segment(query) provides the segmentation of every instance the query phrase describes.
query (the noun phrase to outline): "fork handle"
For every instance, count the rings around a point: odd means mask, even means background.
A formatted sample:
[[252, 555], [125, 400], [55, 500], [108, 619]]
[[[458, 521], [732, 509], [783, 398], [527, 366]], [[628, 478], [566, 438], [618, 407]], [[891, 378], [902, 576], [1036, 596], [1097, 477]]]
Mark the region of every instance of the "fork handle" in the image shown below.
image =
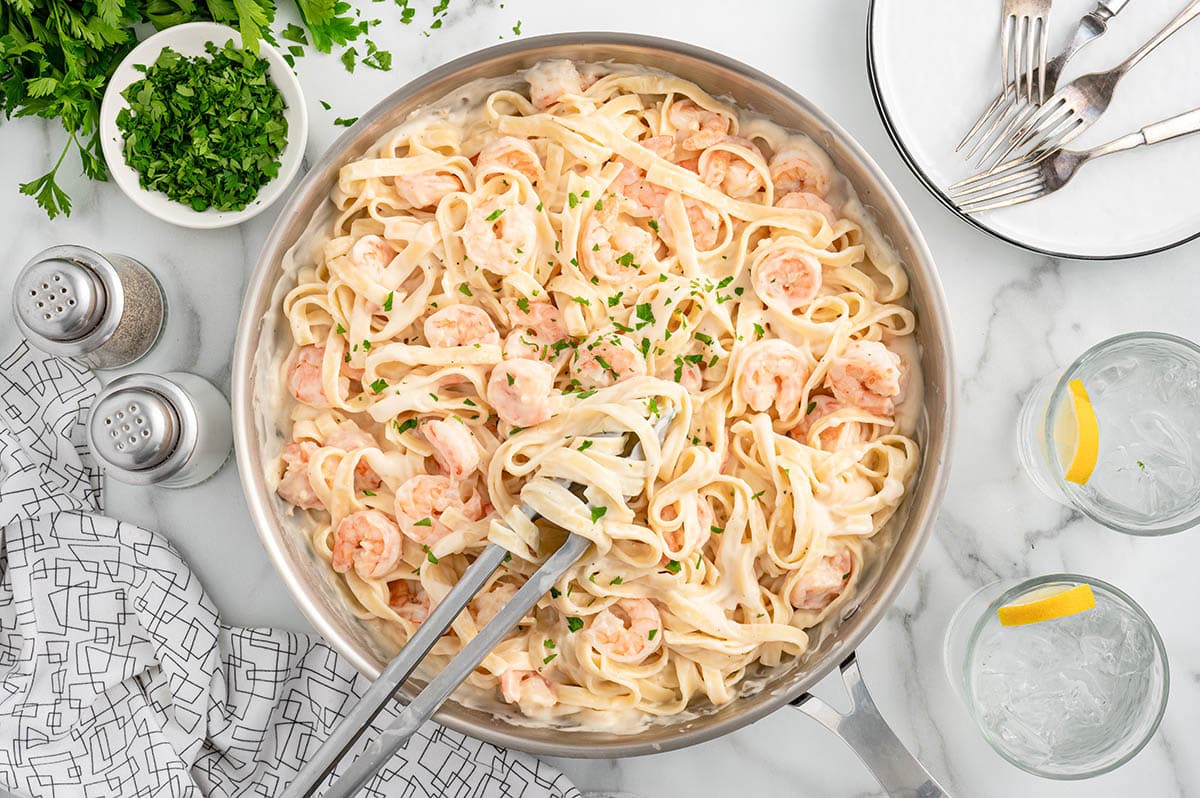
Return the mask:
[[1123, 73], [1128, 71], [1159, 45], [1193, 19], [1200, 14], [1200, 0], [1193, 0], [1173, 20], [1151, 39], [1117, 67], [1115, 71]]
[[1145, 126], [1138, 131], [1118, 138], [1095, 148], [1088, 153], [1089, 159], [1127, 150], [1140, 146], [1155, 144], [1185, 135], [1200, 131], [1200, 107], [1162, 121]]

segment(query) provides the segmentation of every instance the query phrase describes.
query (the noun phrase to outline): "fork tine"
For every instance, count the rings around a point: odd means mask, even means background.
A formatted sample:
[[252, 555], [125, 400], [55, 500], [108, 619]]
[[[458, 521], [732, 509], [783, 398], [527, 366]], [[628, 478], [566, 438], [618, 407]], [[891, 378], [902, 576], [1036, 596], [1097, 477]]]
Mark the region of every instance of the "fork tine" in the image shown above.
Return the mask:
[[984, 191], [1003, 188], [1027, 181], [1031, 177], [1036, 177], [1037, 173], [1036, 169], [1029, 167], [1005, 175], [993, 176], [985, 182], [963, 186], [947, 195], [954, 200], [964, 200], [971, 195]]
[[1038, 105], [1045, 103], [1045, 89], [1047, 54], [1047, 18], [1044, 16], [1039, 19], [1039, 53], [1038, 57], [1039, 61], [1038, 74]]
[[1027, 19], [1026, 53], [1027, 61], [1026, 80], [1027, 98], [1030, 103], [1042, 104], [1040, 99], [1035, 100], [1034, 89], [1034, 72], [1036, 63], [1038, 18], [1030, 15]]
[[1035, 172], [1022, 176], [1020, 180], [1007, 183], [991, 191], [975, 196], [962, 197], [962, 204], [969, 205], [1003, 198], [1020, 193], [1027, 190], [1039, 188], [1042, 184], [1041, 177]]
[[1081, 121], [1072, 108], [1068, 108], [1066, 113], [1062, 115], [1054, 115], [1038, 128], [1030, 131], [1013, 146], [1017, 147], [1025, 147], [1032, 151], [1054, 148], [1057, 137], [1062, 136]]
[[1055, 130], [1054, 135], [1047, 134], [1033, 144], [1030, 149], [1031, 152], [1057, 150], [1076, 137], [1083, 129], [1084, 124], [1083, 120], [1074, 115], [1066, 120], [1067, 124]]
[[959, 207], [960, 211], [970, 214], [1007, 207], [1019, 204], [1043, 197], [1047, 194], [1039, 189], [993, 202], [982, 204], [973, 204], [963, 205]]
[[960, 152], [964, 147], [981, 128], [986, 122], [990, 118], [1004, 105], [1005, 98], [1001, 92], [992, 103], [980, 116], [971, 128], [955, 148], [954, 152]]
[[[984, 157], [1003, 141], [1012, 129], [1020, 124], [1022, 120], [1036, 109], [1026, 105], [1017, 98], [1013, 98], [1002, 115], [997, 117], [996, 121], [981, 136], [965, 157], [968, 162], [975, 160], [980, 167], [984, 161]], [[985, 155], [976, 160], [975, 155], [986, 145], [991, 145], [986, 147]]]
[[1024, 166], [1035, 167], [1044, 160], [1054, 154], [1053, 150], [1035, 151], [1036, 157], [1031, 157], [1034, 153], [1023, 155], [1009, 160], [950, 185], [946, 190], [951, 191], [1012, 170]]
[[1033, 105], [1026, 106], [1024, 112], [1013, 119], [1005, 129], [999, 134], [988, 148], [977, 161], [977, 165], [984, 169], [992, 168], [1006, 157], [1012, 151], [1011, 147], [1003, 151], [993, 160], [988, 160], [1005, 145], [1010, 144], [1041, 117], [1053, 109], [1049, 104], [1038, 107]]
[[1008, 163], [1014, 163], [1017, 168], [1010, 167], [999, 172], [985, 172], [960, 181], [946, 189], [951, 199], [964, 196], [1012, 181], [1024, 179], [1026, 175], [1034, 174], [1034, 168], [1026, 165], [1025, 161], [1020, 158], [1015, 158]]
[[1002, 88], [1004, 97], [1009, 97], [1008, 86], [1009, 59], [1010, 33], [1010, 24], [1015, 18], [1010, 15], [1006, 14], [1002, 17], [1001, 28], [1001, 56]]

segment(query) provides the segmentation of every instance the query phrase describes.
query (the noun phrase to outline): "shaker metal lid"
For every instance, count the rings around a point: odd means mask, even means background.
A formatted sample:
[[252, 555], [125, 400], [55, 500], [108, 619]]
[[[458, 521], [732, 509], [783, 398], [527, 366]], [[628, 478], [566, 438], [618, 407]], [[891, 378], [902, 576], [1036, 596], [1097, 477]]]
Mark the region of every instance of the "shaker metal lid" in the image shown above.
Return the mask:
[[68, 356], [79, 356], [99, 349], [114, 333], [124, 312], [124, 292], [116, 269], [107, 258], [87, 248], [76, 246], [57, 246], [43, 251], [28, 262], [18, 276], [13, 293], [14, 314], [22, 333], [37, 347], [53, 354]]
[[146, 373], [123, 376], [109, 384], [95, 400], [88, 423], [87, 436], [92, 455], [119, 481], [142, 485], [156, 484], [169, 479], [186, 466], [196, 449], [198, 438], [198, 421], [190, 398], [180, 386], [162, 376]]

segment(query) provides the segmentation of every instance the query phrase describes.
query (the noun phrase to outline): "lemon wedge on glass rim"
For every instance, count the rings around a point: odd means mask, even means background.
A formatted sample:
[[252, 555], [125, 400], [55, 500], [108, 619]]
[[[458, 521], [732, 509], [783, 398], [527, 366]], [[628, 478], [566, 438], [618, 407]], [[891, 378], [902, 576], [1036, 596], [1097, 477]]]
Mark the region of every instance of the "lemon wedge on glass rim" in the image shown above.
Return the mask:
[[1064, 469], [1064, 480], [1081, 485], [1086, 484], [1096, 466], [1099, 450], [1099, 431], [1097, 418], [1086, 389], [1080, 379], [1073, 379], [1068, 384], [1068, 393], [1054, 421], [1054, 440], [1060, 464]]
[[1064, 617], [1086, 611], [1095, 607], [1095, 599], [1091, 586], [1085, 583], [1077, 586], [1064, 589], [1055, 587], [1047, 590], [1034, 591], [1031, 595], [1041, 597], [1030, 601], [1006, 605], [998, 608], [997, 615], [1002, 626], [1015, 626], [1031, 624]]

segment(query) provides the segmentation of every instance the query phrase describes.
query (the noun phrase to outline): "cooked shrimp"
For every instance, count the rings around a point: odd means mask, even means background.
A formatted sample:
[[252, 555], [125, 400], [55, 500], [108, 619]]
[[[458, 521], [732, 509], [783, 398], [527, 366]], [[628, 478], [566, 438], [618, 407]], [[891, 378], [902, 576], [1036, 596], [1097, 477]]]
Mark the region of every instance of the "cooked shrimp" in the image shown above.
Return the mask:
[[831, 177], [824, 167], [817, 164], [811, 154], [799, 148], [787, 148], [776, 154], [771, 160], [769, 170], [777, 193], [784, 194], [791, 192], [807, 192], [823, 197], [827, 194], [831, 183]]
[[645, 148], [650, 150], [660, 157], [668, 160], [672, 159], [675, 151], [676, 141], [674, 137], [669, 135], [659, 135], [640, 140], [638, 143]]
[[835, 397], [841, 402], [861, 408], [869, 412], [890, 416], [894, 411], [894, 400], [901, 392], [901, 358], [881, 343], [873, 341], [852, 341], [841, 354], [833, 359], [828, 372], [828, 383]]
[[523, 205], [510, 204], [502, 205], [492, 199], [471, 211], [461, 234], [467, 256], [475, 264], [499, 275], [508, 275], [517, 270], [532, 257], [537, 241], [536, 221], [533, 211]]
[[653, 602], [648, 599], [623, 599], [599, 612], [591, 621], [588, 632], [592, 646], [599, 652], [613, 661], [634, 664], [640, 663], [661, 647], [663, 635], [661, 616]]
[[578, 347], [570, 367], [571, 374], [589, 388], [607, 387], [629, 377], [647, 374], [646, 360], [632, 340], [622, 334], [608, 333], [591, 337]]
[[523, 175], [532, 183], [537, 180], [541, 172], [541, 163], [537, 153], [529, 141], [511, 136], [504, 136], [489, 143], [480, 151], [477, 162], [477, 170], [482, 175], [504, 171], [513, 171]]
[[808, 371], [802, 352], [794, 345], [778, 339], [770, 339], [756, 342], [746, 347], [745, 355], [736, 378], [741, 397], [755, 412], [764, 412], [773, 405], [782, 416], [797, 408], [807, 379]]
[[458, 480], [475, 470], [479, 466], [481, 458], [480, 447], [474, 436], [466, 424], [458, 420], [441, 420], [435, 419], [427, 422], [422, 429], [425, 437], [433, 448], [435, 459], [444, 472], [453, 480]]
[[644, 217], [652, 216], [661, 217], [668, 193], [666, 189], [645, 179], [645, 172], [635, 165], [621, 157], [616, 160], [623, 168], [611, 184], [615, 190], [630, 201], [627, 211], [634, 215]]
[[397, 524], [377, 509], [357, 511], [343, 518], [334, 533], [331, 562], [333, 569], [339, 573], [347, 573], [352, 567], [364, 579], [383, 577], [394, 569], [400, 558], [402, 547], [402, 539]]
[[502, 696], [506, 702], [520, 705], [524, 707], [552, 707], [557, 701], [553, 686], [544, 678], [533, 670], [509, 669], [500, 675], [499, 679]]
[[388, 583], [389, 597], [388, 605], [398, 616], [416, 624], [421, 624], [427, 619], [431, 610], [431, 601], [429, 595], [419, 583], [413, 580], [403, 579]]
[[486, 392], [488, 401], [502, 420], [514, 426], [527, 427], [542, 423], [552, 415], [551, 399], [555, 374], [555, 369], [547, 363], [525, 359], [506, 359], [494, 367], [489, 379]]
[[816, 257], [795, 247], [783, 246], [776, 248], [752, 266], [752, 284], [757, 294], [768, 306], [790, 312], [804, 309], [815, 299], [820, 290], [822, 282], [822, 264]]
[[377, 235], [366, 235], [356, 241], [349, 251], [349, 261], [359, 268], [368, 270], [377, 276], [386, 268], [397, 255], [396, 249], [384, 239]]
[[490, 316], [482, 309], [476, 306], [456, 304], [448, 306], [434, 312], [424, 321], [423, 330], [427, 343], [434, 347], [446, 347], [471, 346], [476, 344], [499, 345], [500, 341], [499, 334]]
[[580, 254], [584, 270], [607, 283], [624, 283], [637, 274], [641, 265], [645, 264], [654, 257], [654, 237], [648, 231], [620, 221], [614, 206], [610, 205], [602, 210], [589, 215], [584, 223], [582, 245]]
[[[739, 153], [723, 149], [707, 150], [698, 161], [699, 174], [705, 184], [722, 191], [729, 196], [735, 198], [743, 198], [751, 196], [764, 187], [763, 176], [754, 165]], [[757, 153], [757, 147], [749, 140], [730, 137], [725, 141], [738, 143]]]
[[321, 371], [324, 349], [313, 345], [300, 347], [287, 373], [287, 383], [289, 391], [297, 401], [315, 407], [326, 407], [330, 404], [323, 390]]
[[686, 197], [684, 203], [689, 224], [696, 247], [700, 250], [709, 250], [716, 245], [721, 222], [721, 218], [718, 212], [706, 203]]
[[517, 586], [506, 582], [497, 582], [487, 591], [476, 595], [470, 605], [477, 625], [482, 628], [495, 617], [504, 606], [510, 602], [517, 592]]
[[552, 302], [521, 302], [511, 299], [505, 299], [501, 301], [507, 313], [510, 331], [504, 340], [504, 358], [553, 359], [554, 354], [548, 347], [566, 338], [567, 334], [558, 309]]
[[821, 559], [818, 564], [799, 578], [792, 587], [789, 594], [789, 599], [793, 607], [800, 610], [817, 611], [825, 609], [841, 594], [849, 580], [853, 566], [853, 561], [848, 548], [840, 547], [838, 551]]
[[[866, 434], [862, 424], [854, 421], [838, 421], [827, 426], [818, 433], [817, 442], [819, 448], [825, 451], [834, 451], [858, 444], [865, 439]], [[807, 410], [800, 423], [787, 434], [802, 443], [809, 443], [809, 431], [822, 420], [843, 409], [845, 405], [830, 396], [822, 395], [813, 397], [810, 401], [811, 410]]]
[[727, 116], [704, 109], [691, 100], [683, 100], [672, 105], [668, 112], [668, 120], [675, 128], [684, 148], [690, 150], [703, 150], [723, 140], [730, 130], [731, 119]]
[[422, 209], [436, 206], [446, 196], [454, 192], [462, 191], [464, 187], [460, 179], [455, 175], [430, 171], [394, 177], [394, 186], [400, 197], [414, 209]]
[[287, 467], [276, 489], [279, 496], [292, 505], [305, 509], [316, 509], [323, 508], [323, 503], [312, 487], [308, 472], [308, 463], [311, 457], [319, 448], [316, 443], [309, 441], [293, 442], [284, 448], [282, 458]]
[[[462, 483], [455, 482], [446, 476], [421, 474], [410, 478], [400, 485], [395, 494], [395, 513], [399, 529], [406, 536], [420, 544], [433, 543], [453, 531], [441, 521], [442, 516], [452, 509], [458, 511], [469, 520], [477, 520], [482, 517], [482, 504], [479, 495]], [[468, 492], [469, 496], [464, 499], [463, 492]]]
[[530, 98], [534, 106], [539, 110], [545, 110], [558, 102], [565, 94], [579, 94], [583, 92], [582, 78], [576, 66], [569, 60], [543, 61], [526, 71], [525, 76], [530, 86]]
[[[368, 433], [362, 430], [352, 421], [346, 420], [341, 423], [335, 431], [324, 440], [324, 446], [340, 448], [348, 452], [366, 448], [378, 448], [378, 442]], [[358, 490], [373, 490], [381, 485], [381, 479], [365, 460], [360, 459], [355, 468], [355, 485]]]
[[830, 225], [834, 224], [837, 220], [836, 212], [830, 204], [816, 194], [805, 192], [790, 192], [785, 194], [776, 201], [776, 207], [816, 211], [822, 215]]

